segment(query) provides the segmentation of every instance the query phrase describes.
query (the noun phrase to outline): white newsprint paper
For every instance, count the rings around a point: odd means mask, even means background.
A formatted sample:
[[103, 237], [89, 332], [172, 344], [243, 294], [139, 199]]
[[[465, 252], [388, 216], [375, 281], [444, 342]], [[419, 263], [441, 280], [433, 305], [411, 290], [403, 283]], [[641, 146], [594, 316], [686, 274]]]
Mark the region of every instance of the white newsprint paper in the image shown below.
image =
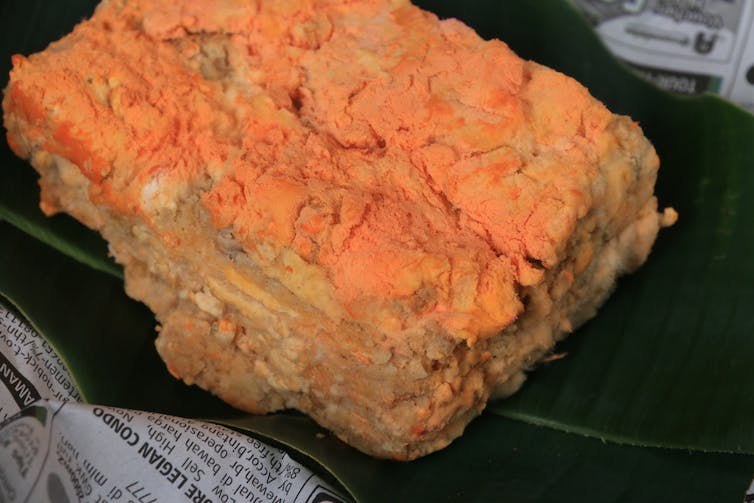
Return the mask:
[[754, 1], [748, 0], [572, 0], [587, 16], [602, 39], [613, 53], [651, 81], [670, 91], [691, 95], [707, 92], [716, 93], [754, 112]]
[[29, 502], [90, 502], [155, 503], [159, 502], [222, 503], [336, 503], [350, 501], [317, 475], [279, 449], [251, 437], [214, 424], [153, 413], [82, 404], [74, 381], [53, 348], [21, 319], [0, 304], [0, 503]]

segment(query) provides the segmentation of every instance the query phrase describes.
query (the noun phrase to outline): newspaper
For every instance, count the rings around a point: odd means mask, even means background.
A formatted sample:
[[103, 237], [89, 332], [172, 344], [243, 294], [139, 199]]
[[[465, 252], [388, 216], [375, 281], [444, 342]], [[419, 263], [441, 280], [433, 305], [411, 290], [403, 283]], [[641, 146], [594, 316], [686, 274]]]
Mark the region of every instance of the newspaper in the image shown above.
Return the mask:
[[349, 500], [321, 478], [277, 448], [219, 425], [154, 413], [83, 404], [77, 386], [56, 351], [24, 321], [0, 303], [0, 463], [0, 502], [93, 502], [151, 503], [181, 501], [193, 503], [338, 503]]
[[707, 92], [718, 94], [754, 112], [754, 2], [750, 0], [571, 0], [584, 12], [610, 50], [640, 74], [666, 90], [687, 95], [695, 95]]

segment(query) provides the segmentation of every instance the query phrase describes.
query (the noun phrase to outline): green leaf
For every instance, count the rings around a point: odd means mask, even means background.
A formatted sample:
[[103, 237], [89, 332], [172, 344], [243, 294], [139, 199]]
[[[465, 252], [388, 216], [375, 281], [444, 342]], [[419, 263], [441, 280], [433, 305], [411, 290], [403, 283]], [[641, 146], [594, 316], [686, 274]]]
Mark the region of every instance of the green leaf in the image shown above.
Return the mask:
[[[695, 453], [683, 451], [620, 446], [509, 420], [492, 414], [484, 414], [469, 426], [461, 439], [442, 451], [409, 463], [376, 460], [354, 451], [330, 438], [316, 439], [317, 430], [307, 418], [287, 418], [276, 424], [277, 415], [260, 419], [271, 423], [262, 429], [257, 418], [250, 430], [285, 438], [283, 443], [299, 448], [303, 446], [312, 457], [331, 470], [359, 501], [436, 501], [567, 502], [574, 501], [617, 502], [682, 501], [687, 502], [740, 501], [750, 478], [754, 462], [750, 456]], [[244, 421], [223, 421], [231, 425], [244, 425]]]
[[110, 274], [116, 277], [122, 278], [122, 268], [107, 257], [107, 245], [97, 233], [86, 228], [67, 215], [61, 214], [48, 219], [38, 208], [38, 190], [35, 186], [37, 177], [27, 163], [13, 155], [9, 148], [5, 145], [0, 154], [0, 219], [4, 219], [31, 235], [88, 266]]
[[[425, 6], [443, 16], [458, 16], [488, 37], [504, 38], [518, 53], [567, 72], [583, 82], [612, 109], [635, 117], [655, 144], [663, 162], [657, 190], [662, 203], [676, 206], [682, 218], [674, 228], [664, 231], [648, 263], [638, 273], [621, 281], [617, 291], [595, 320], [584, 326], [559, 348], [569, 356], [537, 370], [518, 396], [490, 407], [497, 414], [620, 442], [754, 453], [754, 437], [748, 422], [754, 411], [754, 382], [748, 378], [747, 361], [754, 361], [754, 345], [749, 342], [754, 323], [746, 308], [754, 303], [754, 225], [754, 201], [742, 195], [754, 189], [754, 117], [716, 98], [686, 99], [672, 97], [635, 78], [609, 56], [583, 21], [568, 3], [556, 0], [490, 0], [469, 2], [426, 2]], [[83, 265], [118, 274], [96, 235], [62, 217], [46, 220], [36, 207], [38, 196], [32, 171], [3, 145], [0, 149], [0, 216], [76, 260], [72, 260], [4, 225], [0, 225], [0, 290], [58, 348], [89, 401], [196, 417], [208, 417], [258, 433], [298, 449], [320, 462], [362, 501], [378, 500], [637, 501], [668, 499], [691, 501], [740, 501], [754, 467], [752, 456], [695, 453], [614, 445], [517, 422], [489, 412], [472, 424], [463, 437], [444, 451], [409, 464], [372, 460], [330, 437], [318, 438], [319, 429], [307, 418], [294, 414], [244, 418], [204, 392], [184, 386], [170, 378], [153, 349], [154, 320], [146, 309], [124, 296], [119, 279]], [[74, 22], [90, 13], [95, 3], [90, 0], [59, 2], [31, 1], [0, 3], [0, 71], [6, 76], [11, 52], [34, 52], [70, 30]]]

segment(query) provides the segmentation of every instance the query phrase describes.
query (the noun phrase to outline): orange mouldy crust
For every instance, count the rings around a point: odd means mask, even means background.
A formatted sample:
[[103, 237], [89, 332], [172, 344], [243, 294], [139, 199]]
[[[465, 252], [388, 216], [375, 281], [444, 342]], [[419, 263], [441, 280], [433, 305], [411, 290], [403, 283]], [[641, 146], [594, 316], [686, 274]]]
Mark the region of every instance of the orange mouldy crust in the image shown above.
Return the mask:
[[[14, 66], [3, 104], [9, 144], [18, 155], [31, 158], [36, 167], [64, 160], [79, 169], [91, 208], [66, 204], [54, 179], [43, 177], [42, 208], [49, 213], [65, 209], [92, 227], [104, 229], [113, 215], [144, 225], [171, 254], [193, 245], [189, 234], [164, 223], [188, 204], [195, 205], [207, 225], [232, 237], [244, 254], [296, 297], [311, 300], [317, 296], [287, 277], [305, 270], [323, 282], [318, 308], [334, 323], [353, 322], [394, 340], [420, 329], [449, 337], [471, 349], [486, 339], [471, 367], [494, 365], [494, 341], [524, 319], [528, 301], [549, 320], [547, 336], [512, 365], [527, 366], [523, 359], [549, 351], [560, 334], [589, 316], [610, 290], [614, 276], [643, 262], [660, 225], [670, 223], [673, 215], [658, 216], [652, 190], [659, 160], [635, 123], [613, 115], [573, 79], [515, 55], [502, 41], [485, 41], [457, 20], [441, 20], [401, 0], [348, 1], [112, 0], [103, 2], [92, 17], [41, 54], [13, 57]], [[627, 249], [594, 294], [573, 289], [581, 272], [601, 275], [603, 242]], [[464, 400], [477, 412], [496, 387], [516, 376], [484, 367], [484, 391]], [[422, 440], [441, 427], [418, 414], [407, 429]], [[211, 329], [238, 338], [238, 325], [218, 316]], [[433, 388], [440, 396], [462, 392], [448, 378]], [[217, 292], [211, 288], [195, 304], [210, 313]], [[144, 300], [160, 315], [160, 302], [139, 291], [132, 279], [131, 293]], [[114, 242], [116, 258], [128, 265], [132, 252]], [[571, 291], [587, 300], [557, 302]], [[389, 455], [405, 458], [418, 455], [409, 448]], [[359, 353], [353, 359], [367, 365], [372, 359]], [[453, 411], [449, 418], [466, 418], [464, 411]], [[186, 378], [186, 372], [171, 364], [171, 371]]]

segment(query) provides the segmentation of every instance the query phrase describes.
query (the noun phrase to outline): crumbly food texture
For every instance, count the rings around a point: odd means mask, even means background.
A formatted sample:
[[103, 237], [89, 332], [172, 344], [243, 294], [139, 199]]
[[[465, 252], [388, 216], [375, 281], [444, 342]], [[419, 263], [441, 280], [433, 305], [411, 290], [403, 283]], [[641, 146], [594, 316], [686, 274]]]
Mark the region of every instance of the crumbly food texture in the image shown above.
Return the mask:
[[660, 227], [672, 223], [675, 212], [658, 213], [653, 191], [659, 162], [654, 150], [631, 119], [612, 114], [573, 79], [515, 55], [502, 41], [484, 41], [459, 21], [438, 19], [402, 0], [343, 1], [107, 0], [69, 35], [31, 57], [16, 56], [2, 107], [9, 145], [41, 173], [41, 207], [48, 215], [64, 210], [103, 234], [125, 271], [127, 292], [153, 309], [161, 325], [156, 346], [172, 375], [208, 389], [235, 406], [259, 414], [292, 407], [303, 411], [356, 447], [376, 456], [410, 460], [448, 445], [493, 396], [506, 396], [520, 387], [526, 370], [553, 349], [554, 343], [593, 315], [620, 276], [644, 262]]

